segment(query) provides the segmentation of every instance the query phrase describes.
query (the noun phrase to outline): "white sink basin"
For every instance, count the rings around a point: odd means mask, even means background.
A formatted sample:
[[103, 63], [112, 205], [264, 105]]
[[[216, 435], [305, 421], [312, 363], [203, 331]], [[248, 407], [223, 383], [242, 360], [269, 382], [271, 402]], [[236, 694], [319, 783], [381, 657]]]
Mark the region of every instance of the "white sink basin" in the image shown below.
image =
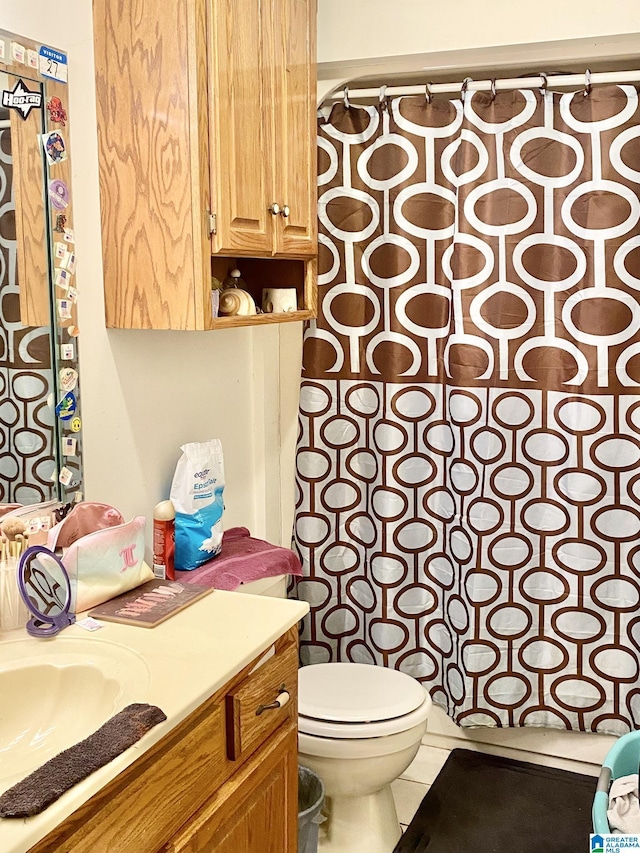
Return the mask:
[[148, 667], [140, 655], [122, 645], [93, 638], [85, 640], [57, 637], [50, 640], [22, 639], [0, 643], [0, 793], [61, 751], [90, 735], [108, 719], [128, 704], [147, 701], [150, 678]]

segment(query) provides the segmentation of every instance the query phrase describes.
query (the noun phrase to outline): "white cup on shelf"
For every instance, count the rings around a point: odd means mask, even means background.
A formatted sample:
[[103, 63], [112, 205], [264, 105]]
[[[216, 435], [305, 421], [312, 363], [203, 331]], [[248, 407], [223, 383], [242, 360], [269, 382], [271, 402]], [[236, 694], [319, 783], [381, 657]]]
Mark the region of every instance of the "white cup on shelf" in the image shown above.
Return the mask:
[[266, 313], [287, 313], [297, 310], [297, 292], [295, 287], [289, 288], [263, 288], [262, 293], [262, 310]]

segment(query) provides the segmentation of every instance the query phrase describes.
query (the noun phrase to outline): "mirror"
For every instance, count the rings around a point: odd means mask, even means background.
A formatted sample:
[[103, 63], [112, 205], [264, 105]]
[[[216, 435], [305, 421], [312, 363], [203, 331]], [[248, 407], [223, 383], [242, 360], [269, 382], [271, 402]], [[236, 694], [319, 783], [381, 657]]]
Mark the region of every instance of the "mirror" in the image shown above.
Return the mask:
[[71, 587], [68, 575], [60, 559], [53, 552], [42, 546], [35, 546], [27, 549], [21, 557], [18, 566], [18, 584], [22, 598], [32, 615], [26, 626], [28, 633], [33, 636], [45, 637], [54, 635], [75, 621], [75, 615], [69, 612], [71, 600]]
[[3, 504], [30, 505], [48, 500], [74, 501], [82, 489], [82, 455], [78, 355], [76, 259], [73, 216], [66, 56], [62, 52], [0, 29], [0, 512]]

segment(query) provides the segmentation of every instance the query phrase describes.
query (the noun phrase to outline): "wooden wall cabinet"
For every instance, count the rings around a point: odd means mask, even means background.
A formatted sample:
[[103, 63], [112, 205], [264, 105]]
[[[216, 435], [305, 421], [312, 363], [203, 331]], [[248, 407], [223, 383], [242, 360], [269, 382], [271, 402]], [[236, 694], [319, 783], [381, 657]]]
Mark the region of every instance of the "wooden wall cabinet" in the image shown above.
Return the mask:
[[[297, 853], [297, 628], [292, 628], [275, 643], [275, 654], [257, 668], [251, 664], [151, 749], [31, 849], [30, 853], [111, 853], [118, 850], [134, 853]], [[285, 683], [291, 700], [282, 707], [255, 714], [260, 705], [272, 703]]]
[[[93, 0], [106, 318], [108, 327], [166, 329], [209, 329], [224, 326], [306, 319], [315, 315], [316, 256], [315, 50], [316, 0], [180, 0], [168, 5], [160, 0], [123, 0], [115, 6], [107, 0]], [[296, 286], [299, 310], [288, 314], [213, 319], [211, 313], [211, 274], [222, 278], [236, 263], [259, 306], [262, 287]], [[242, 258], [252, 262], [243, 269]]]
[[210, 50], [212, 90], [212, 143], [218, 168], [212, 171], [213, 210], [217, 212], [217, 232], [214, 236], [214, 250], [219, 253], [261, 256], [270, 255], [314, 255], [316, 250], [315, 169], [315, 111], [312, 106], [316, 80], [310, 59], [314, 54], [315, 0], [225, 0], [212, 3]]

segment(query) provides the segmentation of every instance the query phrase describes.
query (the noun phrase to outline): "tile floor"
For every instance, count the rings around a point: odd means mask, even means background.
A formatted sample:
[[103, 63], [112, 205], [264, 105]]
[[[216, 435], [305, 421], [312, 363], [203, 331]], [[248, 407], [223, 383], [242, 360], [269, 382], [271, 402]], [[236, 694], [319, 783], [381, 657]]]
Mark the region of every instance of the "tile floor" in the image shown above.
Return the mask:
[[399, 820], [404, 830], [410, 822], [422, 800], [449, 755], [449, 750], [430, 747], [422, 747], [414, 760], [401, 777], [391, 784]]

